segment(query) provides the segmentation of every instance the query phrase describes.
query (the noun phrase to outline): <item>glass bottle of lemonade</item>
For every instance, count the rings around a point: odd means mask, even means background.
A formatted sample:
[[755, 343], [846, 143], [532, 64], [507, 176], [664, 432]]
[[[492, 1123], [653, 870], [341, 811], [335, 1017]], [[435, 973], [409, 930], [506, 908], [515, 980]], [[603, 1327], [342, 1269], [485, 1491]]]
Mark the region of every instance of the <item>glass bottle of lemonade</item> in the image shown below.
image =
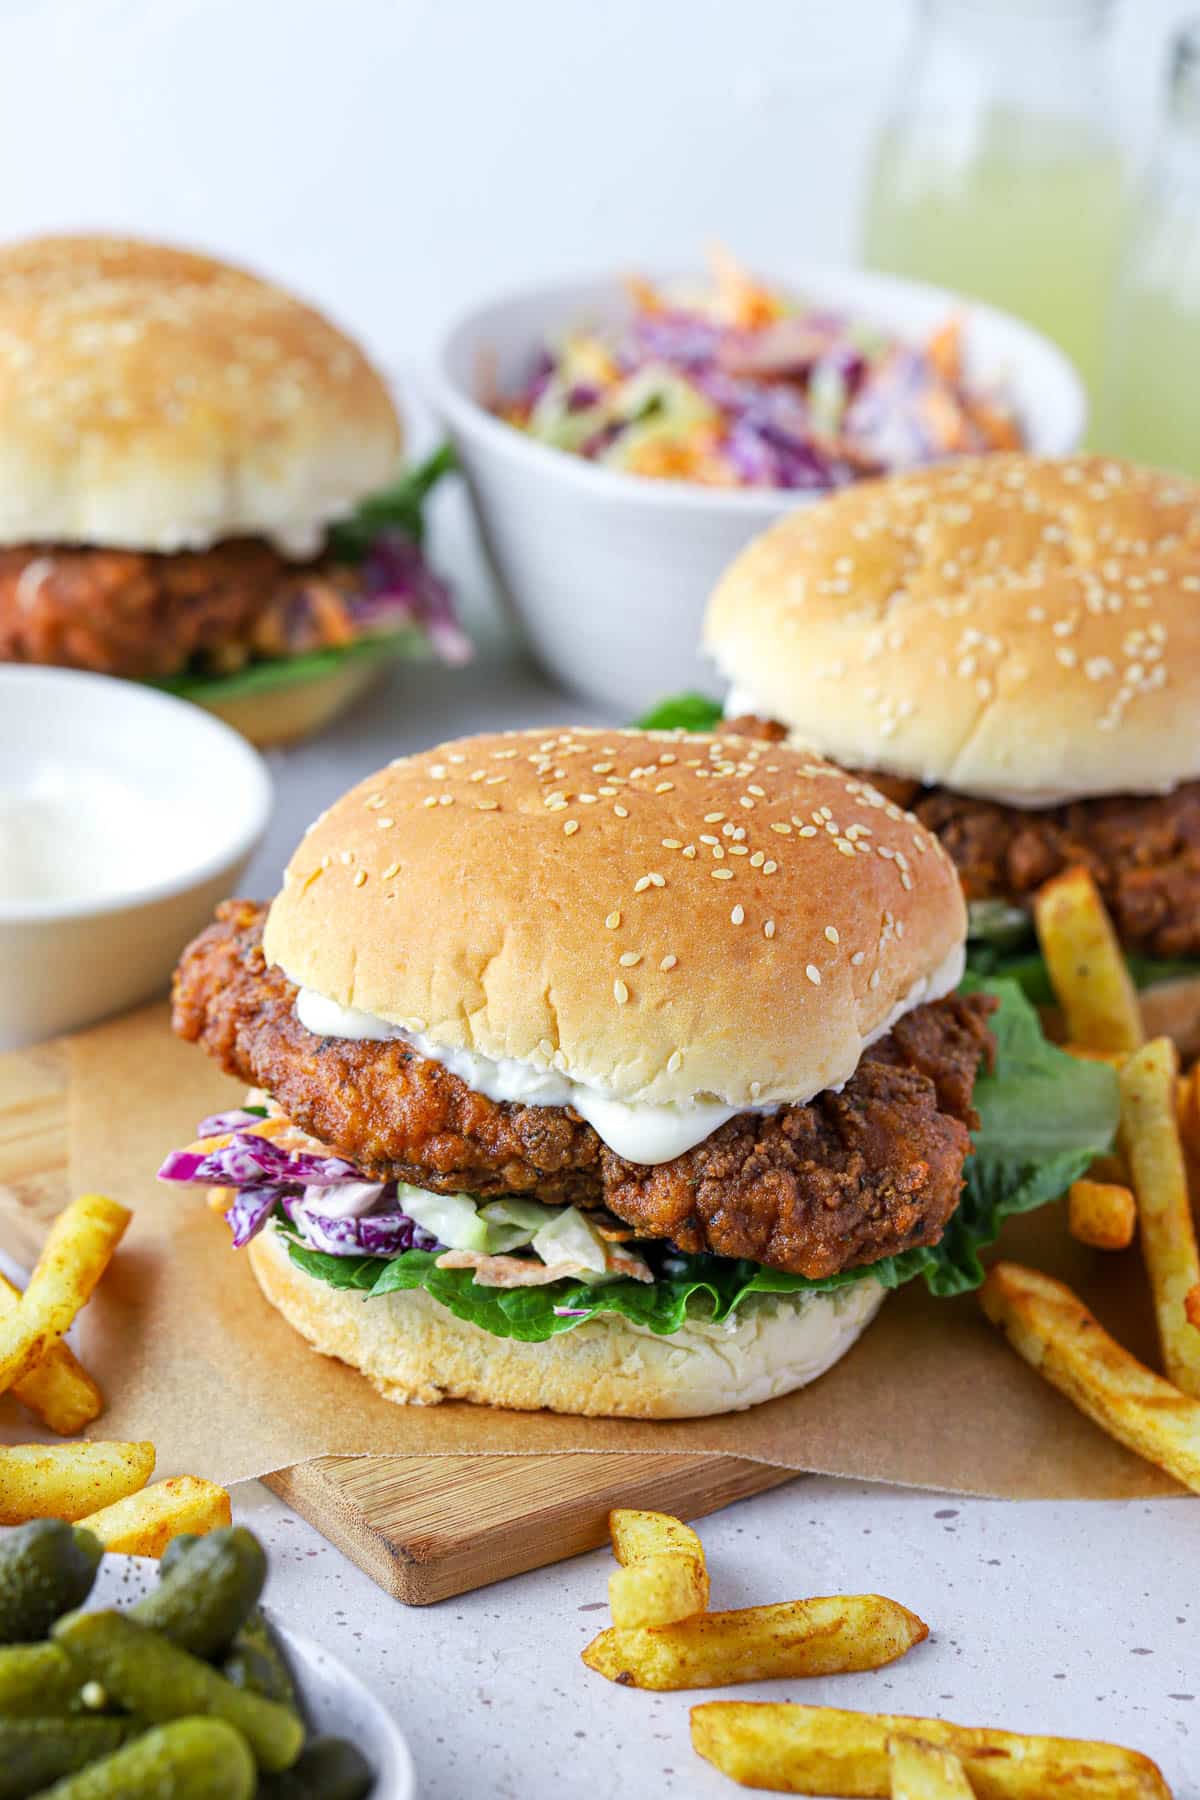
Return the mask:
[[1103, 56], [1109, 0], [922, 0], [920, 22], [891, 112], [875, 145], [865, 216], [864, 257], [869, 266], [948, 286], [1017, 314], [1058, 342], [1076, 363], [1094, 400], [1101, 368], [1106, 313], [1115, 266], [1122, 208], [1123, 160], [1107, 97]]
[[1200, 19], [1177, 35], [1172, 49], [1165, 119], [1151, 164], [1130, 212], [1117, 297], [1113, 308], [1104, 388], [1096, 436], [1102, 448], [1134, 459], [1200, 476]]

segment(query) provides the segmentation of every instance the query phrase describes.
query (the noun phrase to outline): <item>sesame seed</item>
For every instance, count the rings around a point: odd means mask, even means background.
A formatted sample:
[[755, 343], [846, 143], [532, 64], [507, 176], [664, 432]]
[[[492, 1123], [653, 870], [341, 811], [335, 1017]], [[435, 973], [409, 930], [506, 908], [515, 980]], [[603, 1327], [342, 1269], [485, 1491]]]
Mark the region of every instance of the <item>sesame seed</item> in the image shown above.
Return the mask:
[[806, 968], [806, 974], [809, 981], [814, 985], [820, 986], [821, 982], [821, 977], [819, 969], [814, 965], [810, 963]]
[[668, 1060], [667, 1065], [668, 1072], [675, 1073], [681, 1068], [683, 1059], [681, 1054], [678, 1050], [674, 1050]]
[[829, 942], [835, 945], [839, 943], [839, 934], [836, 928], [830, 925], [825, 928], [824, 935]]
[[754, 809], [756, 803], [754, 799], [744, 795], [739, 797], [739, 804], [744, 808], [750, 810]]
[[719, 868], [710, 871], [712, 878], [720, 880], [733, 880], [733, 871], [726, 868]]
[[640, 893], [646, 891], [651, 885], [650, 880], [648, 875], [643, 875], [637, 879], [634, 885], [634, 889], [635, 893]]
[[655, 793], [659, 794], [673, 791], [674, 785], [671, 781], [664, 781], [657, 784], [654, 789]]
[[383, 830], [393, 828], [395, 823], [394, 819], [390, 817], [381, 817], [376, 822], [377, 828]]
[[662, 847], [672, 850], [677, 850], [682, 849], [682, 842], [676, 839], [670, 838], [661, 841]]
[[564, 822], [563, 831], [564, 835], [569, 836], [574, 835], [579, 829], [579, 822], [574, 819], [570, 819]]
[[499, 802], [494, 800], [480, 800], [476, 804], [476, 810], [499, 810]]
[[761, 868], [765, 860], [765, 854], [761, 851], [755, 851], [750, 858], [750, 866], [757, 868]]
[[732, 909], [731, 915], [731, 922], [735, 925], [743, 924], [745, 917], [744, 907], [739, 904]]
[[625, 967], [634, 967], [638, 965], [642, 959], [641, 954], [635, 951], [624, 951], [619, 958], [619, 965]]
[[616, 1002], [621, 1005], [627, 1003], [629, 996], [629, 991], [624, 981], [618, 979], [613, 982], [613, 992]]
[[694, 859], [697, 855], [697, 851], [694, 844], [689, 844], [683, 847], [682, 855], [688, 859]]
[[860, 966], [865, 960], [865, 952], [861, 951], [854, 952], [851, 958], [851, 963], [855, 966]]
[[713, 812], [708, 814], [704, 815], [704, 822], [709, 824], [722, 822], [725, 818], [724, 812]]
[[360, 868], [355, 874], [353, 880], [353, 884], [356, 888], [361, 887], [365, 884], [368, 878], [368, 872], [364, 869]]
[[801, 827], [799, 831], [799, 836], [803, 838], [811, 838], [819, 835], [817, 827], [810, 824]]
[[613, 811], [616, 817], [624, 819], [629, 817], [628, 809], [619, 804], [614, 806]]
[[386, 867], [382, 873], [382, 879], [389, 880], [395, 878], [399, 873], [401, 865], [398, 861], [394, 861]]
[[426, 808], [431, 808], [436, 806], [439, 798], [435, 795], [428, 795], [424, 797], [422, 804]]
[[764, 922], [763, 929], [763, 933], [764, 937], [769, 939], [774, 937], [776, 930], [776, 924], [774, 918], [769, 918]]
[[880, 974], [878, 970], [873, 971], [869, 981], [869, 986], [872, 990], [877, 989], [880, 983]]
[[790, 824], [786, 822], [776, 821], [771, 823], [770, 829], [775, 832], [781, 835], [790, 835], [792, 828]]
[[661, 959], [659, 966], [660, 971], [664, 972], [668, 972], [677, 966], [678, 958], [673, 954], [668, 954]]
[[764, 875], [770, 875], [776, 872], [779, 866], [777, 862], [771, 859], [767, 859], [762, 866], [762, 871]]
[[621, 921], [621, 915], [619, 911], [612, 911], [606, 917], [604, 922], [607, 929], [614, 930], [620, 927]]
[[747, 792], [758, 798], [765, 798], [765, 791], [759, 786], [748, 783]]

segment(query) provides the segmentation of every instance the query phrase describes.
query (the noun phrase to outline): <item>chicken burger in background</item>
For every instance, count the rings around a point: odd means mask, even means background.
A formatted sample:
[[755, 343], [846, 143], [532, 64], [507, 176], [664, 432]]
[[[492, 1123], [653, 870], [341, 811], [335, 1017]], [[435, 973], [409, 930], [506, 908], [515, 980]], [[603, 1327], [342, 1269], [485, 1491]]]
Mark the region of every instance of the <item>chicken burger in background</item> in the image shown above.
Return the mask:
[[174, 1027], [252, 1089], [246, 1108], [203, 1121], [198, 1142], [167, 1157], [163, 1179], [216, 1187], [236, 1246], [246, 1244], [262, 1291], [312, 1344], [363, 1370], [382, 1393], [401, 1402], [457, 1397], [520, 1408], [658, 1417], [729, 1411], [793, 1390], [821, 1373], [856, 1340], [887, 1289], [918, 1275], [942, 1295], [980, 1281], [978, 1253], [1003, 1215], [1057, 1196], [1111, 1140], [1116, 1110], [1114, 1073], [1051, 1049], [1016, 987], [961, 992], [966, 915], [954, 868], [930, 832], [868, 784], [797, 748], [733, 737], [619, 730], [537, 730], [463, 739], [394, 763], [341, 799], [303, 838], [272, 906], [233, 900], [183, 955], [174, 986]]
[[719, 583], [707, 615], [703, 641], [730, 684], [728, 729], [795, 737], [856, 770], [936, 835], [959, 869], [969, 906], [972, 968], [1016, 974], [1040, 1003], [1051, 999], [1033, 934], [1031, 906], [1037, 888], [1068, 866], [1083, 864], [1095, 876], [1140, 984], [1176, 982], [1160, 1015], [1184, 1042], [1200, 1043], [1200, 486], [1184, 478], [1090, 456], [1050, 460], [1000, 455], [867, 484], [788, 517], [746, 548]]
[[446, 590], [421, 553], [421, 500], [445, 465], [442, 457], [398, 480], [402, 430], [386, 384], [358, 347], [318, 312], [256, 276], [203, 255], [126, 238], [62, 235], [0, 247], [0, 661], [51, 664], [153, 682], [210, 707], [260, 744], [286, 741], [316, 728], [361, 691], [389, 655], [429, 647], [454, 662], [468, 654]]

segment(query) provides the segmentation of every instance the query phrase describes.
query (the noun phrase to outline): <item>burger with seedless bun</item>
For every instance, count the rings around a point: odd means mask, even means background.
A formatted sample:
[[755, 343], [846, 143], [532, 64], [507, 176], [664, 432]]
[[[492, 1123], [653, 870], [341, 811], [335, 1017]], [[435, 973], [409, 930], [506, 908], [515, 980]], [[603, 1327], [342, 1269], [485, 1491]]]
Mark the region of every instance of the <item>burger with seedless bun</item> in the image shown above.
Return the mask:
[[167, 1157], [163, 1179], [211, 1187], [267, 1298], [319, 1349], [357, 1366], [391, 1399], [428, 1402], [451, 1396], [514, 1407], [654, 1417], [721, 1412], [783, 1394], [818, 1376], [856, 1340], [889, 1287], [922, 1275], [933, 1293], [956, 1293], [981, 1279], [977, 1253], [1003, 1215], [1057, 1195], [1112, 1138], [1114, 1075], [1051, 1050], [1017, 989], [961, 991], [966, 918], [956, 871], [933, 835], [869, 784], [798, 748], [727, 736], [568, 728], [466, 738], [395, 762], [345, 796], [305, 834], [272, 906], [232, 900], [183, 955], [174, 984], [174, 1027], [252, 1089], [247, 1107], [203, 1121], [196, 1143]]
[[1082, 863], [1096, 878], [1141, 983], [1178, 982], [1167, 1015], [1185, 1038], [1200, 1026], [1200, 488], [1187, 479], [1092, 456], [1051, 460], [1000, 455], [863, 485], [782, 521], [740, 554], [712, 596], [703, 638], [730, 686], [729, 729], [797, 739], [857, 770], [938, 837], [959, 870], [969, 904], [972, 967], [1016, 973], [1040, 1001], [1050, 998], [1033, 940], [1030, 909], [1035, 890], [1066, 867]]
[[207, 256], [126, 238], [64, 235], [0, 246], [0, 661], [58, 665], [153, 682], [206, 704], [260, 742], [279, 742], [313, 728], [359, 694], [387, 656], [431, 644], [452, 661], [466, 654], [446, 589], [421, 558], [421, 500], [445, 463], [442, 457], [401, 478], [402, 429], [386, 385], [358, 347], [322, 315], [271, 283]]

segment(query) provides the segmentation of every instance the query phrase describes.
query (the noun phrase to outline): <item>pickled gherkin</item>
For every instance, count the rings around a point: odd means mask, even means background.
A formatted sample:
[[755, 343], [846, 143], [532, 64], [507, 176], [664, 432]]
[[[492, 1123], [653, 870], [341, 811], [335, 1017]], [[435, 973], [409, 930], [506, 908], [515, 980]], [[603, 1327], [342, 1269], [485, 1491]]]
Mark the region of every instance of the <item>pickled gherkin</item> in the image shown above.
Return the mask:
[[100, 1719], [25, 1718], [0, 1720], [0, 1800], [26, 1800], [60, 1779], [119, 1749], [140, 1728], [131, 1721]]
[[128, 1616], [149, 1628], [160, 1632], [179, 1648], [208, 1659], [228, 1648], [256, 1605], [266, 1579], [266, 1557], [257, 1539], [243, 1527], [223, 1528], [196, 1539], [174, 1558], [158, 1586], [128, 1609]]
[[187, 1717], [149, 1731], [125, 1747], [45, 1790], [44, 1800], [251, 1800], [255, 1790], [255, 1763], [245, 1740], [234, 1728], [217, 1718]]
[[92, 1589], [103, 1548], [91, 1532], [58, 1519], [37, 1519], [0, 1536], [0, 1644], [34, 1643], [44, 1638], [57, 1618], [83, 1603]]
[[288, 1768], [299, 1756], [304, 1736], [304, 1727], [294, 1711], [233, 1685], [204, 1662], [119, 1611], [76, 1614], [57, 1623], [53, 1635], [85, 1678], [99, 1682], [109, 1696], [127, 1711], [156, 1724], [195, 1715], [218, 1717], [242, 1732], [261, 1768], [274, 1772]]

